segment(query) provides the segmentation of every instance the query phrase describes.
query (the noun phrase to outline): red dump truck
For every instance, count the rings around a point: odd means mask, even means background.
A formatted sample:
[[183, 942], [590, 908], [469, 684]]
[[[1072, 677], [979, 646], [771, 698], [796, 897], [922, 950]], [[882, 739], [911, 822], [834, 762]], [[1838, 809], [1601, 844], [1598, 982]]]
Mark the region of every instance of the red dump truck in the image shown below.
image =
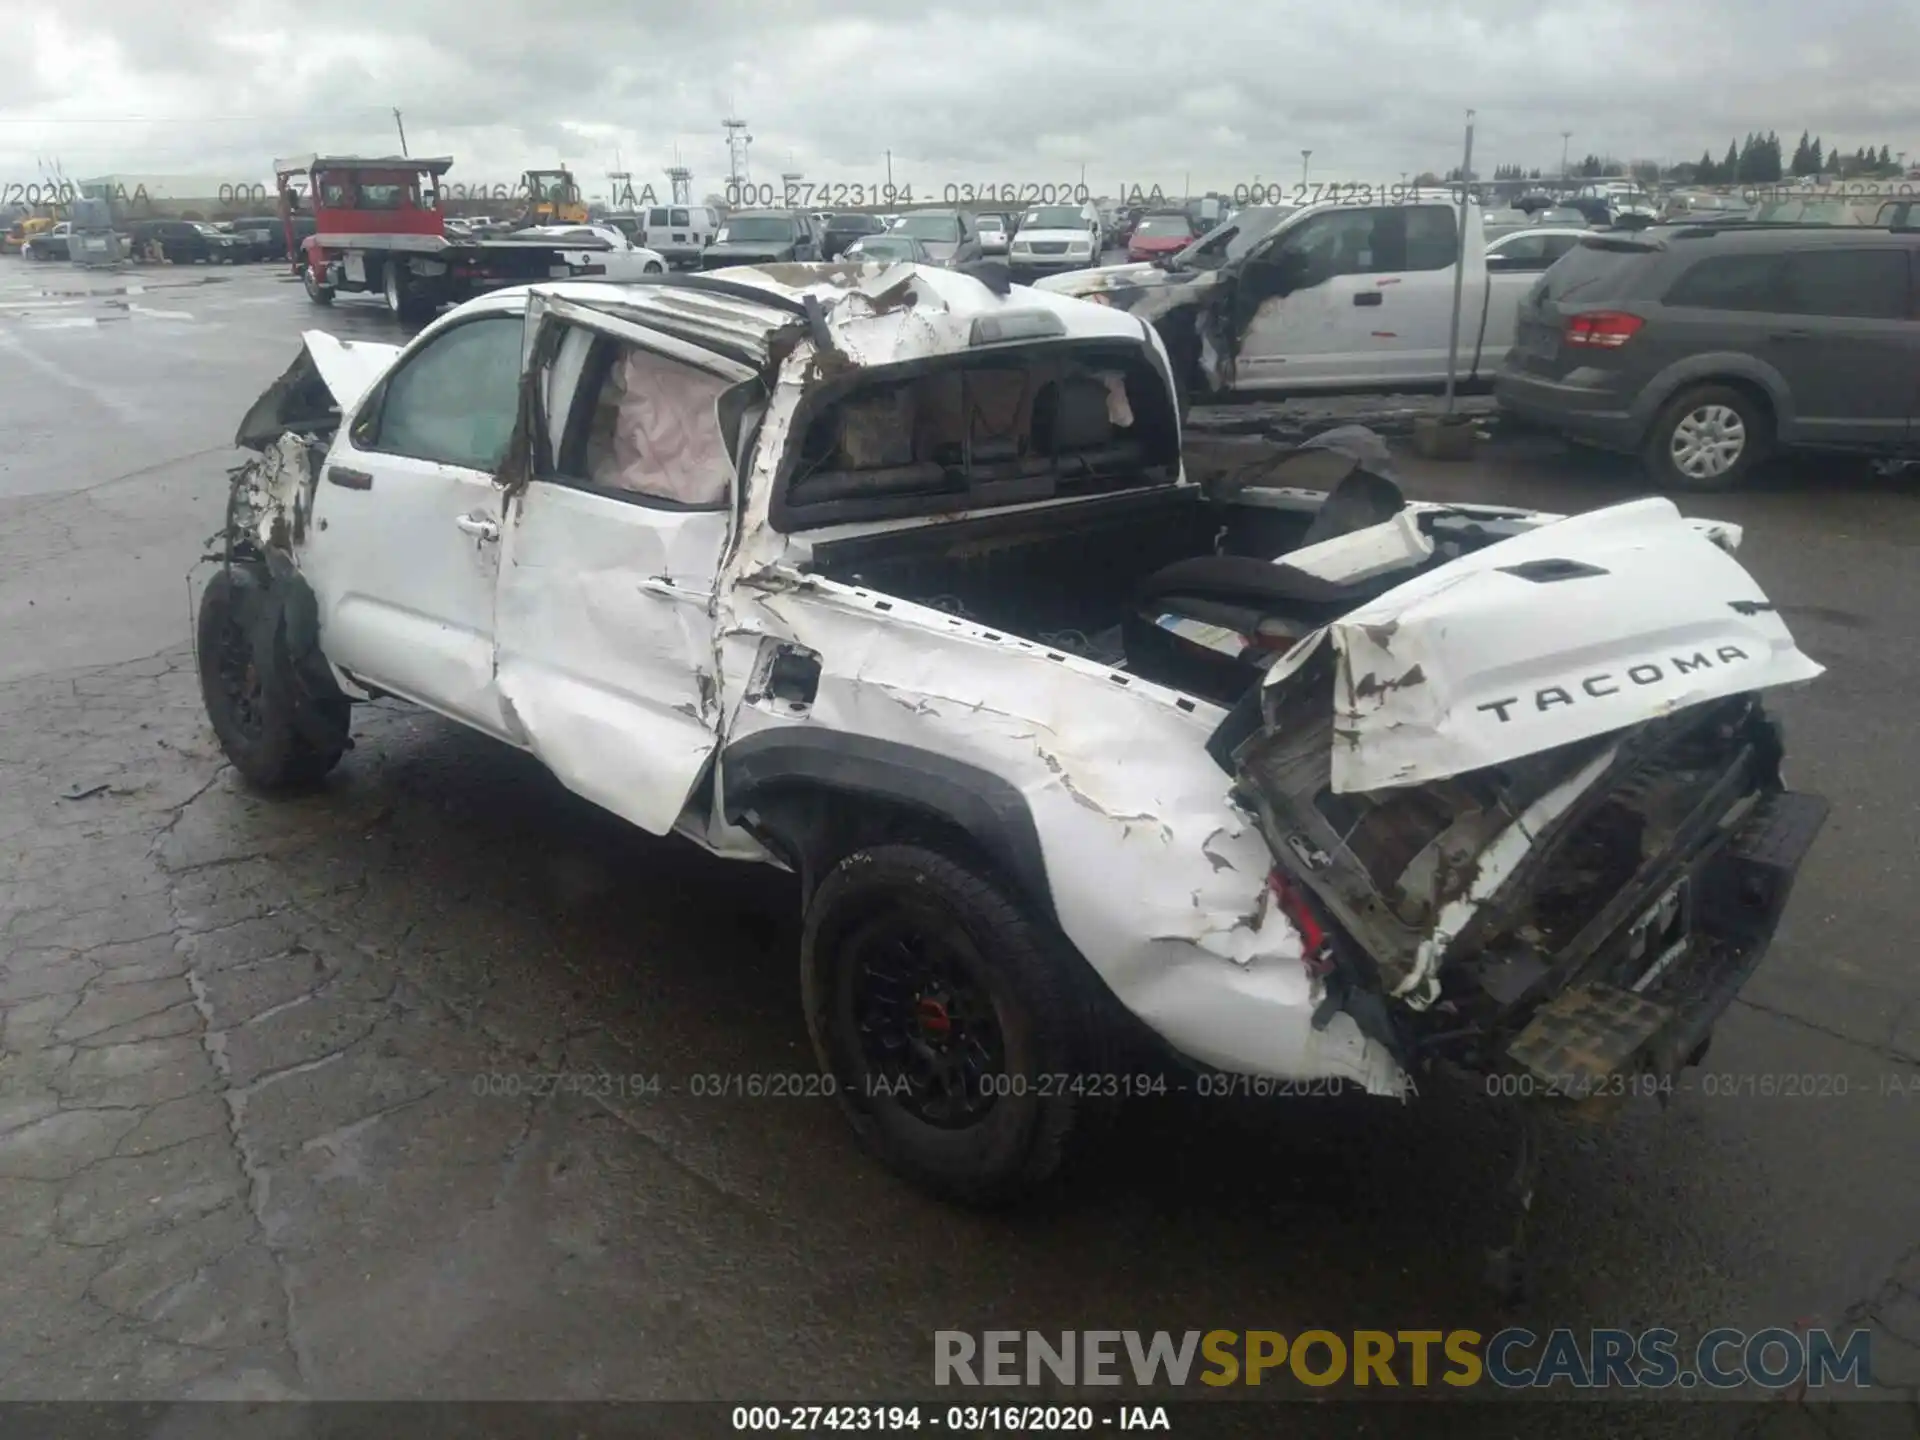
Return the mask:
[[454, 163], [450, 157], [367, 157], [314, 154], [274, 161], [282, 221], [295, 268], [314, 304], [330, 305], [338, 292], [361, 292], [384, 296], [388, 309], [404, 320], [426, 319], [441, 307], [492, 289], [550, 279], [606, 275], [606, 253], [614, 248], [610, 237], [583, 229], [487, 239], [447, 235], [439, 190], [441, 179]]

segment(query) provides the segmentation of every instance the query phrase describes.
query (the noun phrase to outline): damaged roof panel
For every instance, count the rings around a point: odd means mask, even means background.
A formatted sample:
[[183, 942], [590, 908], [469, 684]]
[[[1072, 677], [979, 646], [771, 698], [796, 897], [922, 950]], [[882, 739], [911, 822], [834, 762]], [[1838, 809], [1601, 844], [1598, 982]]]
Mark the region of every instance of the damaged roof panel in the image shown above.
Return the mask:
[[[968, 348], [976, 340], [975, 322], [984, 318], [1039, 313], [1058, 319], [1064, 339], [1119, 339], [1138, 344], [1150, 334], [1139, 318], [1017, 285], [1003, 295], [973, 276], [937, 267], [876, 262], [817, 265], [740, 266], [673, 278], [666, 282], [619, 284], [576, 282], [533, 287], [591, 307], [624, 310], [643, 323], [650, 317], [668, 327], [698, 326], [770, 354], [770, 335], [799, 323], [795, 308], [811, 301], [817, 304], [832, 345], [860, 365], [880, 366]], [[741, 290], [763, 293], [766, 303], [758, 305]], [[717, 280], [726, 290], [706, 288]]]

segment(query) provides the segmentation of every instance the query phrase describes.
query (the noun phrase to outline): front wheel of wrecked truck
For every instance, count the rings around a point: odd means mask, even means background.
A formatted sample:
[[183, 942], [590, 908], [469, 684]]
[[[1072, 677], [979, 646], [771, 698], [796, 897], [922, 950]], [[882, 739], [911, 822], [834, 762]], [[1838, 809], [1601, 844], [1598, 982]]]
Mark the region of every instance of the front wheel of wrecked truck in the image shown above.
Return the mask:
[[933, 849], [907, 843], [876, 845], [845, 856], [823, 879], [807, 907], [802, 942], [802, 996], [815, 1053], [861, 1143], [899, 1174], [940, 1198], [976, 1206], [1007, 1203], [1038, 1189], [1061, 1169], [1076, 1141], [1087, 1137], [1088, 1102], [1061, 1078], [1088, 1072], [1098, 1037], [1093, 977], [1062, 937], [1029, 916], [996, 878]]
[[279, 614], [258, 572], [237, 564], [215, 572], [202, 594], [197, 622], [197, 662], [205, 710], [226, 757], [246, 780], [264, 792], [294, 791], [317, 784], [338, 762], [345, 746], [318, 746], [300, 731], [295, 715], [296, 691]]

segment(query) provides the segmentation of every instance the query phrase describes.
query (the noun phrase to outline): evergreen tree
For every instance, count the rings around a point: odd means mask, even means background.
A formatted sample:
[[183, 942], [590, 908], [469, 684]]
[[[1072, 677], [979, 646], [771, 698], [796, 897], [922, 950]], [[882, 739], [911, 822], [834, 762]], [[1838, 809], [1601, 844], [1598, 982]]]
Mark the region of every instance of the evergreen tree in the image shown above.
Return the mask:
[[1718, 183], [1729, 184], [1739, 180], [1739, 158], [1736, 142], [1730, 140], [1728, 149], [1721, 166], [1717, 168], [1716, 177]]
[[1895, 167], [1896, 163], [1888, 145], [1883, 143], [1879, 157], [1879, 165], [1883, 170], [1892, 171]]
[[1791, 175], [1803, 176], [1814, 172], [1817, 168], [1811, 158], [1810, 137], [1808, 132], [1804, 129], [1790, 162]]
[[1762, 149], [1761, 163], [1762, 173], [1760, 177], [1763, 181], [1778, 182], [1783, 176], [1783, 166], [1782, 145], [1777, 133], [1770, 130]]
[[1809, 155], [1810, 162], [1809, 173], [1815, 175], [1823, 173], [1825, 168], [1822, 143], [1820, 137], [1815, 137], [1811, 145]]
[[1696, 177], [1698, 182], [1704, 184], [1711, 184], [1716, 182], [1718, 170], [1710, 151], [1703, 150], [1702, 156], [1696, 167]]

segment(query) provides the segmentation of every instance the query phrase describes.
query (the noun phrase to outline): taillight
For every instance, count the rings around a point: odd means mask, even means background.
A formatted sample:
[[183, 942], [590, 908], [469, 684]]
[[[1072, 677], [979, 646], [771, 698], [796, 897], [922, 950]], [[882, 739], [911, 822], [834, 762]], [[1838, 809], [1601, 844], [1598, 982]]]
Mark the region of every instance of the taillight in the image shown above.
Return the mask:
[[1566, 345], [1605, 348], [1617, 348], [1625, 344], [1645, 323], [1641, 317], [1629, 313], [1600, 311], [1574, 315], [1568, 319], [1564, 336]]
[[1333, 968], [1331, 937], [1303, 888], [1282, 870], [1275, 868], [1269, 875], [1269, 884], [1282, 912], [1293, 925], [1301, 938], [1304, 964], [1310, 973], [1320, 975], [1328, 974]]

